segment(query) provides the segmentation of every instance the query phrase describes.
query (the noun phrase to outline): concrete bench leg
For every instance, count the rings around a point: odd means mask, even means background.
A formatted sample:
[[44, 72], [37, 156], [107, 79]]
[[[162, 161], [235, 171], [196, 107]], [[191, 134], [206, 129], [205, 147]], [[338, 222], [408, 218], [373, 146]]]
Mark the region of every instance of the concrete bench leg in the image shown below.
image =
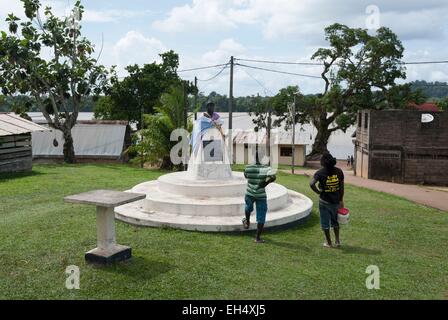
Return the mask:
[[131, 248], [129, 247], [120, 245], [116, 243], [115, 232], [115, 219], [114, 208], [109, 208], [97, 206], [97, 248], [91, 250], [84, 255], [87, 262], [105, 264], [111, 263], [128, 259], [131, 257]]

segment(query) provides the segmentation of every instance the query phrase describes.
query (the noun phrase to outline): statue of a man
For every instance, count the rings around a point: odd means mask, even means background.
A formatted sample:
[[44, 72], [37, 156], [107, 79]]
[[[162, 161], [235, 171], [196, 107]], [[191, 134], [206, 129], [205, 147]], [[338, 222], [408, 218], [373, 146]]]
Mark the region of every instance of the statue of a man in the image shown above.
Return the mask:
[[209, 102], [206, 107], [206, 110], [194, 124], [193, 130], [191, 138], [192, 151], [188, 167], [189, 175], [194, 179], [227, 179], [232, 177], [232, 173], [228, 154], [225, 141], [226, 138], [222, 128], [223, 122], [219, 114], [215, 112], [215, 103]]
[[203, 113], [203, 114], [197, 121], [194, 125], [192, 136], [192, 142], [193, 152], [197, 152], [200, 142], [204, 139], [202, 139], [205, 133], [208, 129], [215, 128], [219, 131], [224, 140], [225, 136], [222, 129], [223, 121], [218, 113], [215, 112], [215, 105], [213, 102], [209, 102], [206, 107], [207, 111]]

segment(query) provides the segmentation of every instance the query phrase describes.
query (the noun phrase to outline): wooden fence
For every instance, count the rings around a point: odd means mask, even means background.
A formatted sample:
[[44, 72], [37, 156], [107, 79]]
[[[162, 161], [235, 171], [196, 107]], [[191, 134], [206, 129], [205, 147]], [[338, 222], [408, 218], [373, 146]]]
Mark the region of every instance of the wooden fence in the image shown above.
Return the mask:
[[31, 171], [32, 167], [32, 157], [31, 134], [30, 133], [26, 134], [14, 135], [8, 136], [4, 136], [0, 137], [0, 173], [5, 172], [14, 172]]

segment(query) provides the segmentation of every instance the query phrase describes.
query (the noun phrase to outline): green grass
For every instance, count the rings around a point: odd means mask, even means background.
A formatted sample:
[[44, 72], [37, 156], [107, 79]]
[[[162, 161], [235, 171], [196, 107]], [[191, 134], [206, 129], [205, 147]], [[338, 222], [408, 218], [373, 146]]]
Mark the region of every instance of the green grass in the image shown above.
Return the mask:
[[[284, 231], [266, 231], [266, 245], [254, 245], [251, 234], [211, 234], [168, 229], [140, 228], [117, 222], [118, 243], [133, 246], [133, 257], [131, 261], [107, 267], [97, 267], [85, 264], [84, 253], [95, 246], [95, 208], [88, 206], [65, 204], [62, 200], [63, 196], [99, 188], [123, 190], [141, 182], [153, 179], [164, 173], [116, 165], [35, 165], [32, 175], [0, 175], [0, 299], [240, 299], [446, 299], [448, 295], [448, 214], [412, 203], [397, 197], [350, 186], [346, 186], [346, 204], [352, 211], [352, 223], [341, 232], [344, 245], [342, 249], [323, 249], [321, 245], [323, 241], [316, 209], [306, 223]], [[307, 178], [280, 173], [278, 182], [317, 200], [310, 191]], [[81, 290], [67, 290], [65, 286], [65, 268], [69, 265], [78, 265], [81, 271]], [[365, 286], [366, 268], [370, 265], [377, 265], [381, 272], [381, 290], [367, 290]]]

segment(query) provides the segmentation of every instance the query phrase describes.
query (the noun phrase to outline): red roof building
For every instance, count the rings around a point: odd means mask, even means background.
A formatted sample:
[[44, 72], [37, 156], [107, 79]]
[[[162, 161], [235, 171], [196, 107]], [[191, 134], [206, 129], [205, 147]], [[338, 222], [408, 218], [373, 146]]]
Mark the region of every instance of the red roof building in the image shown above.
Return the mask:
[[420, 111], [432, 112], [436, 112], [440, 111], [440, 110], [436, 104], [437, 103], [431, 102], [427, 102], [420, 105], [418, 105], [414, 103], [409, 103], [408, 106], [411, 110], [412, 109]]

